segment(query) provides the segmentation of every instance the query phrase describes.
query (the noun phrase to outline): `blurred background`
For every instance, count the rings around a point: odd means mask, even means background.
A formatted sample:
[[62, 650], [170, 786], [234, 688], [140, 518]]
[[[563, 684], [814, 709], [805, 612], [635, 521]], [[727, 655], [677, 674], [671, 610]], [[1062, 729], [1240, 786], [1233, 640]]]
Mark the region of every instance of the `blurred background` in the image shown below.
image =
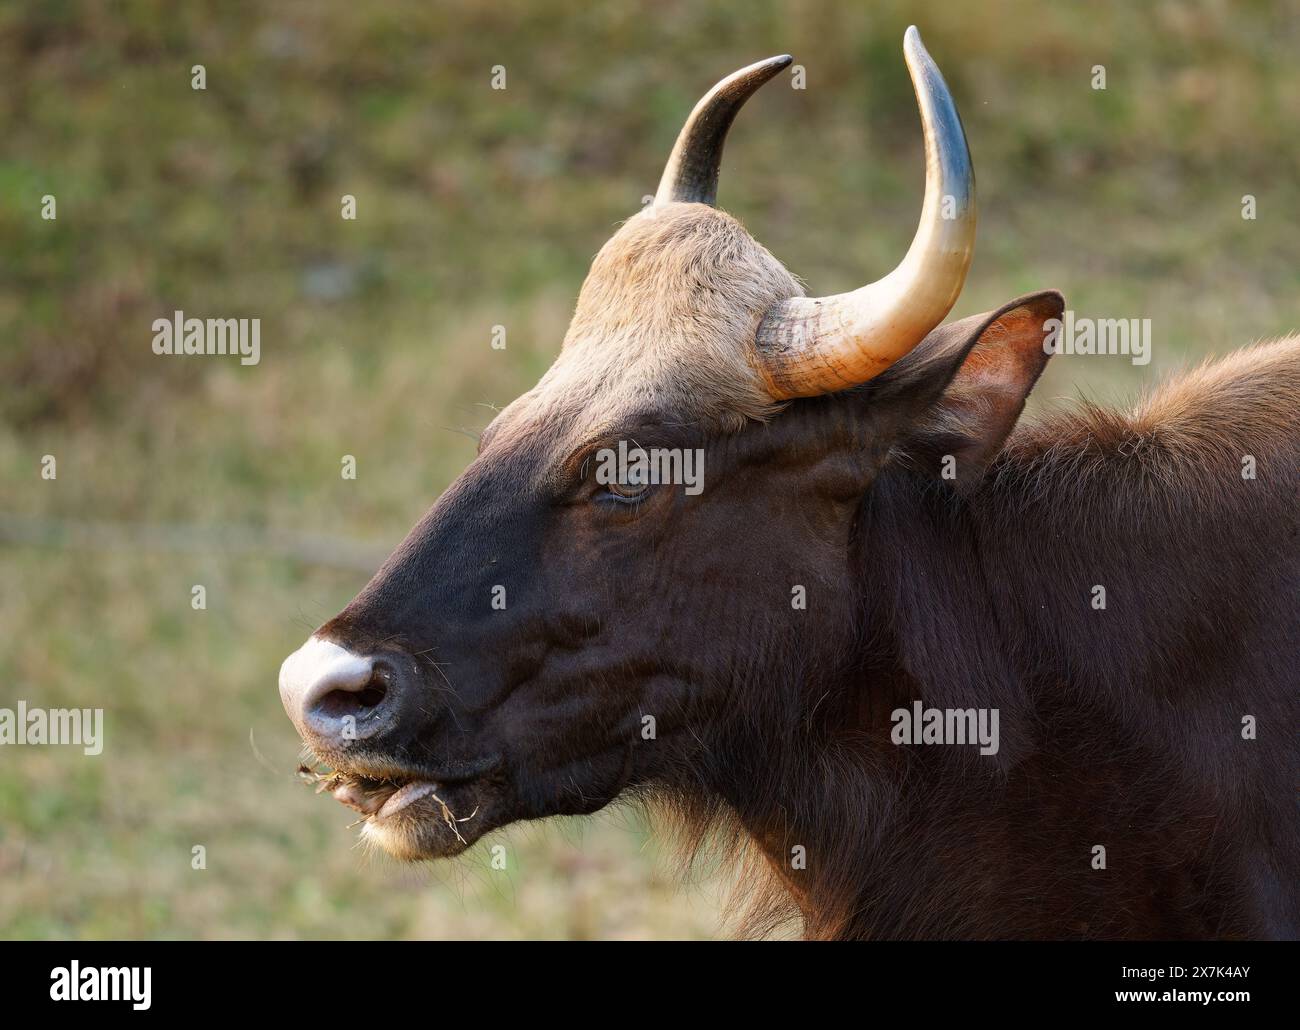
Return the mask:
[[[453, 864], [411, 869], [357, 851], [348, 811], [295, 781], [298, 745], [275, 685], [281, 659], [344, 604], [474, 453], [474, 434], [550, 365], [592, 254], [654, 188], [678, 127], [716, 79], [763, 56], [789, 51], [806, 71], [805, 90], [777, 78], [738, 117], [725, 159], [719, 200], [817, 293], [836, 293], [882, 275], [906, 252], [924, 182], [918, 119], [900, 48], [904, 28], [915, 21], [953, 90], [967, 129], [979, 182], [980, 235], [974, 267], [953, 317], [989, 309], [1024, 291], [1057, 286], [1080, 316], [1153, 319], [1153, 359], [1057, 357], [1033, 397], [1037, 407], [1068, 396], [1118, 400], [1201, 356], [1300, 329], [1296, 248], [1300, 146], [1300, 34], [1295, 3], [787, 2], [447, 2], [123, 3], [0, 2], [0, 706], [104, 707], [106, 748], [93, 759], [74, 747], [0, 747], [0, 935], [11, 937], [704, 937], [726, 933], [727, 875], [700, 870], [685, 884], [637, 811], [507, 829]], [[262, 362], [154, 356], [151, 323], [179, 309], [198, 317], [260, 317]], [[487, 843], [507, 845], [508, 870], [490, 869]], [[57, 480], [40, 478], [44, 454], [57, 457]], [[191, 608], [192, 585], [207, 587], [207, 610]], [[356, 481], [339, 476], [344, 454], [357, 457]], [[342, 195], [356, 197], [356, 221], [340, 218]], [[191, 89], [193, 65], [205, 65], [206, 90]], [[44, 195], [56, 197], [57, 220], [40, 217]], [[506, 326], [507, 348], [492, 349], [492, 326]], [[193, 846], [206, 847], [206, 869], [191, 869]], [[1245, 194], [1256, 197], [1257, 219], [1241, 218]], [[493, 66], [504, 66], [507, 89], [492, 90]]]

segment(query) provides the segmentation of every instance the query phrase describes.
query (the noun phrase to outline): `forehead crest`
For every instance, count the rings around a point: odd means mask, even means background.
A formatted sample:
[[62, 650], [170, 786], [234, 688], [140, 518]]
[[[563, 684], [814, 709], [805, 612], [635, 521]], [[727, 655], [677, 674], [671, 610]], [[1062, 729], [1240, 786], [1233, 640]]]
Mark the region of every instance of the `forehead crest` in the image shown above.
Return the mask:
[[[701, 204], [668, 203], [651, 206], [625, 223], [598, 254], [582, 289], [559, 359], [539, 387], [582, 384], [606, 393], [605, 403], [662, 407], [664, 415], [740, 421], [769, 414], [774, 404], [753, 361], [753, 341], [760, 321], [775, 302], [803, 294], [799, 282], [731, 216]], [[588, 396], [603, 409], [600, 397]]]

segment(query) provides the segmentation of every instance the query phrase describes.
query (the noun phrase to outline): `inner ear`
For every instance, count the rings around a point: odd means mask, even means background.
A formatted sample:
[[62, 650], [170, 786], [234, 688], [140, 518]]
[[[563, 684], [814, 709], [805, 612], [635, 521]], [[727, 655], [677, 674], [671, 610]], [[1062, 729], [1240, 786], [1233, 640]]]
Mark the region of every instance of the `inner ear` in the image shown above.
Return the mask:
[[1052, 355], [1045, 345], [1065, 306], [1061, 295], [1051, 291], [1022, 299], [991, 317], [954, 356], [954, 369], [940, 393], [904, 431], [904, 446], [922, 466], [934, 465], [936, 475], [964, 491], [978, 483], [1008, 437], [1023, 410], [1027, 397]]

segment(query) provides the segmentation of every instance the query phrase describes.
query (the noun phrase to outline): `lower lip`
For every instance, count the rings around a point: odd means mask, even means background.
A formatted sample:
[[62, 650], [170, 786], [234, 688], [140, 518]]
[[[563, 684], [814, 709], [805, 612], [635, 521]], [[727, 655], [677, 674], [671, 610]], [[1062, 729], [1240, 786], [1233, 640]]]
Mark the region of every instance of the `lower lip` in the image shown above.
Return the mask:
[[411, 805], [427, 797], [433, 796], [437, 788], [436, 784], [426, 781], [413, 781], [402, 786], [386, 800], [374, 817], [379, 819], [388, 818], [404, 810]]

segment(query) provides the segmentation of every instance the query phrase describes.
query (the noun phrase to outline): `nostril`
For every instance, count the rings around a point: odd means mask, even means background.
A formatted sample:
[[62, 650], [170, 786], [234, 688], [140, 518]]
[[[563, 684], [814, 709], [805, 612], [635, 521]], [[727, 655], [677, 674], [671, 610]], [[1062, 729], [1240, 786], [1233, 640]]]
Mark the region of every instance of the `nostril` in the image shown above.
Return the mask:
[[387, 688], [385, 684], [372, 682], [357, 695], [356, 699], [359, 706], [366, 708], [377, 707], [387, 694]]
[[328, 692], [317, 701], [313, 714], [331, 720], [341, 719], [349, 715], [360, 716], [379, 706], [387, 696], [391, 674], [385, 667], [376, 665], [365, 685], [358, 689], [336, 689]]
[[341, 746], [342, 742], [376, 735], [391, 727], [397, 718], [398, 701], [407, 687], [399, 668], [391, 661], [351, 651], [332, 642], [312, 636], [304, 646], [287, 658], [281, 668], [280, 683], [281, 698], [286, 710], [304, 738], [329, 747]]

